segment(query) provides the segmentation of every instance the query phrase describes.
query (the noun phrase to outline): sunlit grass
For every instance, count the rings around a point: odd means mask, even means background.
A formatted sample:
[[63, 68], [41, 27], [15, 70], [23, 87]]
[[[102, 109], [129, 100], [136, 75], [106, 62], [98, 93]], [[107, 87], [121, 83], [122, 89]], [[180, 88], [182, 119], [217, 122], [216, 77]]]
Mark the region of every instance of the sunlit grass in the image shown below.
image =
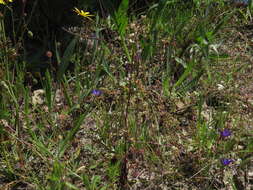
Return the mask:
[[[123, 0], [116, 13], [107, 18], [92, 17], [90, 13], [74, 8], [75, 13], [94, 22], [86, 22], [79, 30], [66, 30], [74, 36], [64, 50], [56, 41], [54, 50], [45, 52], [48, 66], [47, 71], [28, 72], [27, 63], [10, 55], [11, 44], [0, 50], [0, 144], [0, 188], [8, 189], [81, 189], [95, 190], [100, 189], [158, 189], [163, 187], [169, 189], [215, 189], [230, 188], [251, 187], [248, 183], [253, 150], [252, 125], [252, 106], [250, 95], [250, 85], [244, 86], [247, 82], [251, 84], [252, 67], [243, 63], [250, 61], [250, 44], [247, 35], [242, 33], [232, 26], [234, 22], [247, 22], [250, 18], [248, 10], [231, 8], [225, 2], [186, 4], [179, 2], [165, 1], [155, 4], [142, 16], [136, 17], [127, 12], [130, 5], [127, 0]], [[244, 171], [247, 180], [243, 181], [237, 176]], [[1, 39], [9, 39], [3, 32]]]

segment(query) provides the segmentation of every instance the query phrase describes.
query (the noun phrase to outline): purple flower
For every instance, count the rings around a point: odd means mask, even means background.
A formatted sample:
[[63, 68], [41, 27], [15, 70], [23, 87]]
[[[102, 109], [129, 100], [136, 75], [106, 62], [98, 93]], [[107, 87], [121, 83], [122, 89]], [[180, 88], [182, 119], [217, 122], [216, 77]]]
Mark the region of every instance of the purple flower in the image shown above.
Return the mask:
[[99, 90], [94, 89], [93, 91], [92, 89], [92, 94], [96, 96], [99, 96], [103, 93]]
[[224, 138], [227, 137], [231, 136], [232, 133], [231, 132], [229, 129], [225, 129], [222, 131], [220, 131], [220, 136]]
[[222, 160], [221, 158], [221, 163], [225, 166], [226, 166], [233, 162], [233, 161], [234, 160], [230, 159], [223, 158]]

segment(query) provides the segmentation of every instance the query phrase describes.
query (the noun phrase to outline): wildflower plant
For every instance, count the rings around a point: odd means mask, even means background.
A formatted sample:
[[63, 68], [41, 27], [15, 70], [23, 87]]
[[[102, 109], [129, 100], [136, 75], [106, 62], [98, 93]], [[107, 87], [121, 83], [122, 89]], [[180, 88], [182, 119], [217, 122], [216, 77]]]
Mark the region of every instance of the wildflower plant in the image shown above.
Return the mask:
[[222, 138], [226, 138], [232, 135], [231, 131], [229, 129], [225, 129], [222, 131], [220, 131], [220, 135]]
[[91, 12], [86, 12], [82, 10], [79, 10], [79, 9], [75, 7], [75, 8], [72, 10], [80, 16], [84, 18], [89, 18], [87, 19], [92, 20], [90, 17], [95, 16], [89, 13]]
[[0, 0], [0, 4], [6, 5], [6, 2], [13, 2], [13, 0]]
[[94, 89], [93, 91], [92, 89], [92, 95], [97, 96], [99, 96], [103, 93], [99, 90]]
[[[39, 49], [28, 46], [27, 51], [32, 48], [32, 54], [42, 54], [42, 62], [50, 63], [48, 69], [40, 68], [33, 71], [30, 62], [24, 59], [24, 65], [20, 64], [21, 56], [13, 65], [8, 56], [9, 32], [1, 28], [9, 20], [0, 18], [0, 40], [4, 42], [0, 47], [0, 163], [1, 178], [6, 188], [12, 182], [16, 188], [30, 188], [22, 186], [32, 183], [35, 189], [77, 189], [81, 188], [92, 189], [133, 189], [141, 179], [143, 185], [161, 184], [166, 189], [178, 189], [178, 183], [190, 188], [203, 189], [216, 189], [217, 184], [227, 186], [227, 172], [240, 172], [251, 162], [253, 143], [250, 131], [242, 127], [250, 115], [245, 116], [247, 105], [240, 106], [240, 100], [231, 103], [226, 111], [207, 105], [207, 96], [214, 91], [216, 97], [216, 84], [224, 84], [229, 90], [223, 88], [224, 96], [234, 92], [230, 87], [233, 81], [237, 85], [237, 79], [241, 76], [230, 78], [230, 73], [234, 73], [234, 66], [230, 68], [224, 67], [225, 62], [231, 63], [226, 52], [223, 48], [221, 55], [209, 50], [210, 46], [217, 41], [223, 41], [223, 32], [228, 30], [231, 23], [227, 24], [224, 19], [216, 16], [232, 12], [225, 7], [216, 11], [216, 5], [211, 7], [202, 2], [198, 9], [190, 4], [186, 6], [179, 1], [161, 1], [150, 8], [149, 12], [140, 18], [130, 13], [132, 1], [123, 0], [114, 14], [104, 20], [97, 15], [96, 21], [75, 29], [68, 38], [64, 35], [63, 39], [54, 37], [58, 32], [52, 35], [40, 33], [41, 25], [39, 29], [32, 19], [28, 28], [38, 37], [47, 44], [55, 38], [55, 43]], [[64, 9], [91, 21], [93, 15], [77, 8], [72, 4], [63, 4]], [[44, 104], [33, 105], [35, 88], [42, 88]], [[8, 11], [8, 4], [14, 0], [0, 0], [0, 4]], [[185, 70], [177, 74], [173, 66], [182, 65]], [[54, 23], [66, 24], [67, 17], [63, 16]], [[219, 35], [213, 35], [223, 23], [225, 27]], [[224, 49], [231, 46], [231, 42], [224, 44]], [[214, 81], [209, 80], [207, 70], [210, 70], [210, 76]], [[51, 63], [57, 67], [50, 70]], [[41, 71], [35, 79], [36, 70]], [[25, 174], [21, 168], [27, 168]], [[62, 13], [61, 9], [53, 10]], [[232, 183], [237, 176], [233, 175]], [[58, 13], [53, 12], [52, 18]], [[33, 43], [30, 37], [28, 43]], [[48, 1], [34, 1], [39, 3]], [[237, 54], [235, 60], [239, 59]]]
[[235, 161], [234, 160], [225, 158], [221, 159], [221, 161], [222, 165], [227, 166], [231, 163]]

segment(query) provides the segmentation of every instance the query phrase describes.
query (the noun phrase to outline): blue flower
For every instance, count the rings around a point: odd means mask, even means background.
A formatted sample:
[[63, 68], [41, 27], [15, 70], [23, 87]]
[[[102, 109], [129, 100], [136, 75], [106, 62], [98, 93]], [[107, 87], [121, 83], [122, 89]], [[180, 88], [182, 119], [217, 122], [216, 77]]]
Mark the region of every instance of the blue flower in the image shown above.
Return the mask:
[[221, 163], [225, 166], [229, 165], [231, 163], [235, 161], [231, 159], [222, 158], [224, 159], [221, 159]]
[[93, 89], [91, 93], [96, 96], [99, 96], [103, 93], [99, 90], [94, 89], [94, 91]]
[[227, 137], [231, 136], [232, 133], [231, 132], [229, 129], [225, 129], [222, 131], [220, 131], [220, 136], [224, 138]]

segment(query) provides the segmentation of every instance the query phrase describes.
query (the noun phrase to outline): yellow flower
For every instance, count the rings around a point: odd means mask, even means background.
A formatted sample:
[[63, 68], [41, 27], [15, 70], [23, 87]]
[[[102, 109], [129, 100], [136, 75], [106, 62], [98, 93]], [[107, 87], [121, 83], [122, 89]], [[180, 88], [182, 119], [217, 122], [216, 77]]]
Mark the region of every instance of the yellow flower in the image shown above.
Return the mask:
[[85, 12], [82, 10], [80, 10], [75, 7], [73, 11], [77, 13], [79, 15], [85, 18], [87, 18], [91, 20], [90, 16], [91, 17], [95, 15], [91, 15], [89, 12]]
[[6, 2], [13, 2], [13, 0], [0, 0], [0, 4], [2, 4], [6, 5]]

